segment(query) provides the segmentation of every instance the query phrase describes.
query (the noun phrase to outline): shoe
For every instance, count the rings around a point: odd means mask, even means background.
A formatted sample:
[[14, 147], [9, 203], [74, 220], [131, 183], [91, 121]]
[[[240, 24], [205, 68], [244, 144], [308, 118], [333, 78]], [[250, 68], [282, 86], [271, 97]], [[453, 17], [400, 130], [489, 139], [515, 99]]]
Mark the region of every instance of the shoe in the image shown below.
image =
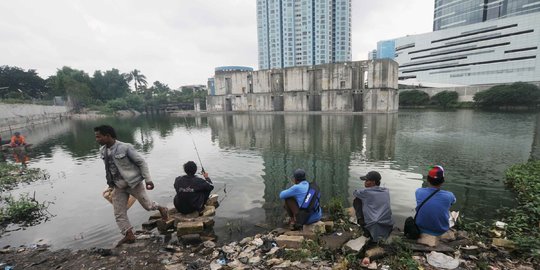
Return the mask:
[[124, 244], [130, 244], [135, 242], [136, 238], [132, 231], [133, 230], [129, 230], [125, 233], [127, 234], [117, 243], [116, 247], [118, 247]]
[[168, 221], [169, 217], [168, 213], [168, 209], [167, 207], [159, 206], [158, 209], [161, 215], [162, 219], [162, 220], [167, 221]]

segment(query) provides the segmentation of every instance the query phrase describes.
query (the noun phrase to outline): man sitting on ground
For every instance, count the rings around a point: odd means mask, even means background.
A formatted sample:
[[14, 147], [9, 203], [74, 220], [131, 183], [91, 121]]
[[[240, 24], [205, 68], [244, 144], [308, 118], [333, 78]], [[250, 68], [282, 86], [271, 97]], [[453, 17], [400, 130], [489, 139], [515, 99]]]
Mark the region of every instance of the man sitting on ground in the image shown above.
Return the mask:
[[26, 145], [25, 139], [26, 138], [19, 133], [21, 132], [15, 132], [11, 139], [10, 143], [11, 147], [15, 147], [22, 146]]
[[377, 242], [386, 239], [389, 235], [393, 228], [393, 224], [389, 190], [384, 187], [380, 187], [381, 179], [381, 175], [376, 171], [370, 171], [365, 176], [361, 176], [360, 179], [364, 181], [365, 189], [357, 190], [353, 192], [354, 197], [353, 204], [359, 224], [363, 228], [365, 236], [370, 237], [372, 242]]
[[212, 182], [208, 175], [208, 173], [203, 170], [202, 174], [204, 179], [201, 178], [195, 175], [197, 171], [197, 166], [193, 161], [189, 161], [183, 165], [186, 175], [177, 177], [175, 180], [174, 187], [176, 191], [176, 195], [174, 198], [174, 204], [176, 209], [183, 214], [189, 214], [196, 211], [201, 212], [204, 208], [210, 194], [214, 187]]
[[[310, 184], [306, 179], [305, 171], [302, 169], [298, 169], [294, 171], [292, 182], [293, 180], [294, 185], [287, 189], [280, 192], [279, 197], [285, 201], [285, 208], [289, 217], [289, 225], [298, 226], [310, 224], [314, 223], [320, 220], [322, 216], [322, 210], [319, 203], [320, 194], [316, 185]], [[299, 215], [301, 207], [303, 212]], [[299, 220], [304, 219], [306, 220]]]
[[436, 245], [437, 241], [428, 241], [429, 238], [437, 237], [443, 234], [449, 230], [449, 210], [452, 204], [456, 203], [456, 198], [452, 192], [441, 190], [441, 187], [445, 180], [443, 166], [436, 166], [432, 167], [427, 176], [428, 187], [417, 189], [415, 193], [417, 205], [417, 207], [433, 193], [438, 192], [430, 198], [425, 203], [418, 212], [416, 218], [416, 222], [421, 234], [418, 243], [420, 243], [432, 246]]

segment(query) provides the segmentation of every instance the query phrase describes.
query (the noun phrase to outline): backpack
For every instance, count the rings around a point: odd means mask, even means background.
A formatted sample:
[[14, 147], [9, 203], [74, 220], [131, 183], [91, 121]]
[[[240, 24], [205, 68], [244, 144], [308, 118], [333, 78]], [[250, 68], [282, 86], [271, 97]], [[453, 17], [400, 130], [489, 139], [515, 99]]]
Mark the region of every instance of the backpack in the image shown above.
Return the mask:
[[309, 187], [305, 197], [304, 198], [301, 205], [299, 206], [299, 210], [295, 218], [296, 222], [294, 225], [295, 229], [300, 228], [307, 223], [312, 214], [320, 210], [320, 190], [318, 186], [315, 182], [309, 183]]

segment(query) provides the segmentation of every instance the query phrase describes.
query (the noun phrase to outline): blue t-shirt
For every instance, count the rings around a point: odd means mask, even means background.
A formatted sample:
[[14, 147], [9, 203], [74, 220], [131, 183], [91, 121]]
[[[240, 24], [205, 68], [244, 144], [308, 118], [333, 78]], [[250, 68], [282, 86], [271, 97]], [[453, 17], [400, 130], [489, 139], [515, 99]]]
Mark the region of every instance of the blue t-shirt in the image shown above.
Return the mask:
[[[449, 210], [452, 204], [456, 203], [456, 198], [452, 192], [441, 190], [429, 199], [422, 207], [419, 211], [416, 217], [416, 223], [420, 230], [420, 232], [436, 236], [442, 235], [449, 230]], [[416, 199], [417, 207], [434, 192], [438, 189], [429, 186], [428, 188], [418, 188], [415, 193]]]
[[[285, 199], [289, 198], [294, 197], [298, 205], [301, 205], [308, 191], [309, 187], [309, 182], [305, 180], [295, 185], [294, 185], [287, 189], [280, 192], [279, 197], [284, 200]], [[316, 222], [320, 220], [322, 216], [322, 212], [321, 207], [318, 207], [314, 213], [309, 217], [307, 224], [311, 224]]]

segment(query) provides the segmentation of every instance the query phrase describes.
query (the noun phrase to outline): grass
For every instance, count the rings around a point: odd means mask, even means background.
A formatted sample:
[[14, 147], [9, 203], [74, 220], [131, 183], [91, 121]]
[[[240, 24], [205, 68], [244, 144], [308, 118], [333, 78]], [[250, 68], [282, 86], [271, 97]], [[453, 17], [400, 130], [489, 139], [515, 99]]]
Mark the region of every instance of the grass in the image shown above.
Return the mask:
[[389, 256], [384, 259], [385, 263], [389, 265], [390, 269], [403, 270], [413, 270], [419, 269], [420, 265], [412, 258], [413, 252], [410, 247], [408, 243], [404, 242], [402, 238], [396, 238], [390, 246], [392, 255]]
[[7, 223], [16, 223], [25, 225], [29, 225], [34, 224], [47, 216], [48, 215], [44, 212], [47, 208], [46, 204], [37, 202], [34, 197], [30, 197], [29, 194], [21, 194], [18, 199], [13, 198], [11, 195], [7, 197], [3, 198], [2, 197], [3, 201], [0, 205], [0, 223], [4, 224]]
[[[2, 195], [0, 198], [0, 227], [12, 223], [27, 225], [35, 224], [48, 216], [46, 212], [48, 205], [49, 204], [41, 203], [35, 200], [35, 194], [31, 198], [29, 194], [23, 194], [16, 198], [11, 195]], [[22, 168], [19, 164], [4, 163], [0, 163], [0, 191], [3, 192], [11, 190], [21, 183], [30, 183], [39, 179], [48, 179], [49, 176], [43, 170], [32, 168]]]
[[511, 189], [515, 191], [517, 196], [518, 206], [508, 210], [503, 221], [508, 224], [506, 232], [508, 238], [516, 242], [519, 252], [526, 257], [532, 257], [540, 263], [540, 161], [530, 161], [523, 164], [518, 164], [511, 167], [506, 171], [506, 183]]
[[5, 191], [10, 190], [17, 186], [20, 183], [29, 183], [34, 181], [38, 179], [46, 179], [49, 177], [46, 173], [39, 169], [31, 168], [26, 168], [22, 169], [20, 165], [13, 164], [9, 163], [0, 163], [0, 191]]

